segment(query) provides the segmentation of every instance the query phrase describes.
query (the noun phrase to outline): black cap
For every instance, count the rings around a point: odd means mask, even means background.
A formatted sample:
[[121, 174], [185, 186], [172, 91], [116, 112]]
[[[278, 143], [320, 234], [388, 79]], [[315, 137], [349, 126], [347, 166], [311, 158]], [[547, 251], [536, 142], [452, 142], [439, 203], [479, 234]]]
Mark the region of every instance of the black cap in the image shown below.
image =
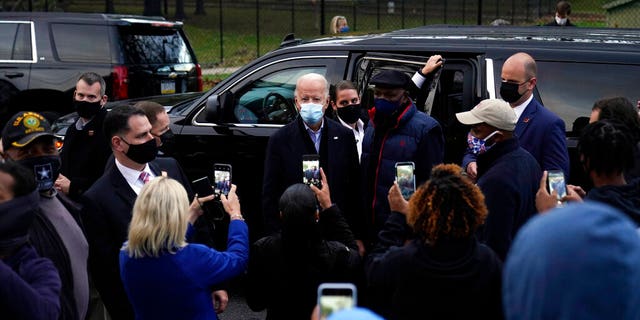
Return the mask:
[[397, 88], [408, 89], [411, 82], [411, 78], [406, 74], [402, 72], [395, 70], [383, 70], [371, 77], [370, 84], [374, 85], [378, 87], [393, 88]]
[[54, 137], [49, 122], [41, 115], [35, 112], [26, 111], [15, 114], [6, 124], [2, 132], [2, 140], [3, 148], [5, 151], [12, 147], [24, 147], [35, 139], [42, 136], [49, 136]]

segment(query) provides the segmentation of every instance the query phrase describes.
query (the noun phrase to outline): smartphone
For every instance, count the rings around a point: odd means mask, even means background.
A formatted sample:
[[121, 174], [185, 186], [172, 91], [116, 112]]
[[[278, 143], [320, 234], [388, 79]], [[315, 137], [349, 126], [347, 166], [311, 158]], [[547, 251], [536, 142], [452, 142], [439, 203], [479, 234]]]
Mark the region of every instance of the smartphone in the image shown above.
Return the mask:
[[319, 159], [319, 155], [315, 154], [308, 154], [303, 156], [303, 161], [302, 165], [303, 175], [303, 183], [310, 185], [314, 185], [318, 188], [321, 188], [320, 163]]
[[227, 196], [231, 188], [232, 168], [230, 164], [214, 164], [214, 191], [217, 196], [223, 194]]
[[396, 181], [401, 191], [403, 198], [408, 199], [415, 191], [415, 173], [414, 175], [415, 166], [413, 162], [399, 162], [395, 164], [396, 172]]
[[[210, 182], [209, 178], [206, 176], [192, 181], [192, 187], [198, 198], [205, 197], [215, 193], [214, 189]], [[201, 205], [205, 215], [214, 219], [215, 220], [221, 220], [224, 216], [224, 212], [221, 212], [220, 208], [215, 206], [214, 201], [209, 201], [201, 203]]]
[[549, 193], [551, 193], [555, 190], [557, 193], [557, 199], [560, 200], [567, 195], [564, 173], [560, 170], [550, 170], [546, 173], [548, 173], [547, 178]]
[[320, 313], [320, 319], [327, 319], [332, 314], [338, 311], [355, 307], [357, 300], [357, 289], [352, 283], [322, 283], [318, 288], [318, 302]]

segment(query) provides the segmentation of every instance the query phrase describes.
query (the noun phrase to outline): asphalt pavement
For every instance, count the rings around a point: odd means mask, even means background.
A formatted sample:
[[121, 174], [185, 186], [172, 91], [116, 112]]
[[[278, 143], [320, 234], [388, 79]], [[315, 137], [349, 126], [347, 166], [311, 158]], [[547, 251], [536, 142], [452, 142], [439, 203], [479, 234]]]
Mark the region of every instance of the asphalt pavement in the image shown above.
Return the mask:
[[227, 291], [229, 296], [229, 301], [226, 310], [222, 313], [218, 314], [218, 318], [222, 320], [262, 320], [266, 318], [266, 311], [256, 312], [251, 311], [246, 302], [243, 291], [243, 284], [245, 280], [242, 276], [233, 280], [229, 283]]

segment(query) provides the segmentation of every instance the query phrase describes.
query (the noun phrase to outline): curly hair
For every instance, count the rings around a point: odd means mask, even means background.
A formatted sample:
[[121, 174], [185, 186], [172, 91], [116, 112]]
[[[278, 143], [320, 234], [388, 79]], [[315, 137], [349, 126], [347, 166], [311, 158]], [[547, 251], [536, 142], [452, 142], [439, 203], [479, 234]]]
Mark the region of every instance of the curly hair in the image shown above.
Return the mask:
[[407, 215], [407, 222], [419, 236], [423, 238], [428, 245], [433, 246], [442, 238], [451, 239], [462, 239], [470, 237], [479, 226], [483, 224], [488, 212], [483, 195], [478, 187], [461, 174], [462, 170], [457, 164], [442, 164], [433, 168], [430, 180], [418, 188], [409, 202], [409, 211]]

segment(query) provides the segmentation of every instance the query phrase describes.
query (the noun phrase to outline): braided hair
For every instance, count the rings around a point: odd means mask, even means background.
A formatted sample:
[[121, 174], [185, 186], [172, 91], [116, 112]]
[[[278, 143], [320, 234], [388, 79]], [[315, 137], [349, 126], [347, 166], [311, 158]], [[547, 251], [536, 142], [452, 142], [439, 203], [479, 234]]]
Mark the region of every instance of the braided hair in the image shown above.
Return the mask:
[[473, 235], [478, 226], [483, 224], [488, 212], [484, 201], [484, 197], [479, 188], [461, 174], [462, 170], [457, 164], [441, 164], [433, 168], [430, 179], [416, 191], [409, 202], [409, 211], [407, 217], [407, 222], [419, 236], [423, 237], [428, 245], [433, 246], [443, 239], [465, 239]]

